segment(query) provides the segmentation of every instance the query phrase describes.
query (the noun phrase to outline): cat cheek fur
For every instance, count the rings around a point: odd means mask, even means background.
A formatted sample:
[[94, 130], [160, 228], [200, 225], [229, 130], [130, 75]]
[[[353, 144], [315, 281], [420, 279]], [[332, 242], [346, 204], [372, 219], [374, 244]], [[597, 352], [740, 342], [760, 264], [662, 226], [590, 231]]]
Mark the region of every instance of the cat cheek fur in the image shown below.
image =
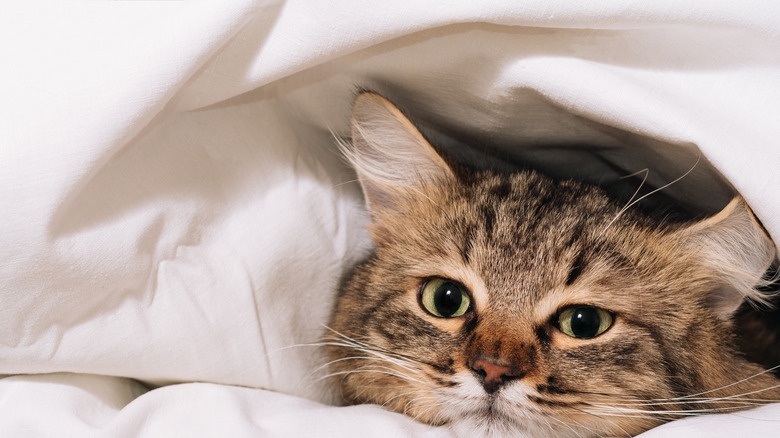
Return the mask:
[[[344, 281], [326, 339], [333, 377], [348, 402], [375, 403], [432, 424], [448, 424], [461, 436], [578, 436], [633, 435], [689, 412], [729, 411], [779, 397], [778, 381], [738, 355], [733, 343], [731, 313], [746, 298], [762, 300], [755, 287], [775, 255], [775, 248], [739, 197], [719, 214], [694, 224], [664, 226], [630, 210], [624, 213], [597, 188], [573, 182], [555, 182], [531, 171], [508, 175], [465, 170], [441, 157], [397, 107], [376, 94], [364, 93], [357, 98], [353, 110], [352, 144], [343, 150], [357, 170], [371, 216], [376, 251]], [[472, 312], [446, 321], [422, 310], [417, 295], [426, 277], [444, 277], [458, 282], [470, 290]], [[556, 329], [556, 312], [568, 305], [592, 305], [614, 313], [614, 324], [602, 335], [586, 340], [571, 338]], [[480, 360], [494, 364], [491, 379]], [[746, 394], [751, 403], [740, 403], [739, 394]]]

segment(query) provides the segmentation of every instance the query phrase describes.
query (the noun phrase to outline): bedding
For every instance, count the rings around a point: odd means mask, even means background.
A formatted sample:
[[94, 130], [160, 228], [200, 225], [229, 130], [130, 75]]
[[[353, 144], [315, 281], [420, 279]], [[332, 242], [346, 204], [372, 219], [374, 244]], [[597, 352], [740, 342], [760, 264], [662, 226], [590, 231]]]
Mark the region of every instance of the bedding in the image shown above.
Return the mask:
[[[738, 190], [748, 201], [775, 241], [780, 237], [780, 147], [780, 5], [771, 1], [732, 2], [596, 1], [569, 3], [497, 1], [476, 2], [236, 1], [223, 2], [125, 2], [5, 6], [0, 18], [0, 121], [0, 375], [0, 434], [11, 436], [213, 436], [449, 436], [447, 429], [430, 427], [374, 406], [338, 407], [316, 343], [328, 319], [340, 276], [370, 249], [362, 198], [352, 173], [340, 157], [334, 137], [348, 134], [349, 107], [357, 89], [373, 89], [390, 97], [444, 146], [474, 163], [489, 157], [502, 162], [533, 165], [553, 174], [601, 183], [619, 190], [622, 177], [644, 170], [648, 175], [643, 194], [674, 181], [660, 198], [694, 214], [716, 211]], [[679, 420], [650, 431], [642, 436], [771, 436], [780, 417], [780, 404], [749, 411]]]

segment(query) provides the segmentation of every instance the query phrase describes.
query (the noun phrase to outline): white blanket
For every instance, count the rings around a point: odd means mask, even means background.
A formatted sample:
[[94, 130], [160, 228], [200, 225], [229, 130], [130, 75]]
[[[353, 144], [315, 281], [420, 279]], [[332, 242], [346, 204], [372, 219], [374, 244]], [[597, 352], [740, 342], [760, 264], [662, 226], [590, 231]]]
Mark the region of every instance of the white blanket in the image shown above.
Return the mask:
[[[773, 1], [498, 1], [236, 1], [226, 2], [122, 2], [2, 6], [0, 22], [0, 374], [10, 375], [0, 381], [0, 434], [11, 436], [174, 436], [449, 436], [445, 428], [432, 428], [374, 406], [333, 407], [335, 396], [324, 380], [316, 342], [329, 315], [339, 277], [368, 247], [361, 195], [337, 151], [332, 134], [347, 134], [350, 103], [357, 88], [370, 88], [387, 94], [453, 149], [468, 143], [510, 161], [529, 163], [597, 182], [648, 168], [648, 182], [658, 188], [695, 169], [669, 190], [670, 196], [696, 210], [712, 211], [732, 194], [727, 182], [744, 195], [775, 240], [780, 238], [780, 51], [780, 3]], [[780, 404], [745, 413], [681, 420], [649, 432], [646, 436], [765, 436], [776, 430]], [[602, 160], [579, 161], [594, 149]]]

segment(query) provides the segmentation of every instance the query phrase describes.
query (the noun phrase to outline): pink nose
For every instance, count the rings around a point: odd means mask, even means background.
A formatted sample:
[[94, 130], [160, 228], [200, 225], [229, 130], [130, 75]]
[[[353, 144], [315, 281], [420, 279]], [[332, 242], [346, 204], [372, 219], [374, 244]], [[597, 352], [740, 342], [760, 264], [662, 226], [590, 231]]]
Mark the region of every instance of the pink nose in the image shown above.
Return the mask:
[[510, 368], [505, 366], [499, 365], [486, 359], [478, 359], [472, 364], [472, 369], [480, 373], [484, 373], [484, 383], [490, 385], [501, 384], [505, 378], [512, 375]]

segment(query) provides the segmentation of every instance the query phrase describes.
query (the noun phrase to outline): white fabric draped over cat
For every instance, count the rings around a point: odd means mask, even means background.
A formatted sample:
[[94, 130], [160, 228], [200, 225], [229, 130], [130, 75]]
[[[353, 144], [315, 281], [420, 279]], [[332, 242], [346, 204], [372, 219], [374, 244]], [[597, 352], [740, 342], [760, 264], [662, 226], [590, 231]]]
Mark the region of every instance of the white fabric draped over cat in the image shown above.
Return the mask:
[[[442, 138], [465, 134], [477, 148], [493, 143], [506, 155], [592, 180], [608, 167], [612, 178], [648, 168], [648, 181], [660, 186], [686, 173], [704, 155], [675, 198], [702, 208], [721, 203], [729, 187], [711, 178], [720, 174], [745, 197], [776, 241], [780, 235], [780, 4], [774, 1], [490, 1], [231, 1], [217, 2], [128, 2], [4, 5], [0, 21], [0, 374], [10, 375], [0, 381], [0, 431], [6, 435], [201, 436], [364, 436], [449, 435], [445, 428], [431, 428], [373, 406], [335, 408], [314, 346], [328, 318], [339, 277], [368, 247], [362, 200], [352, 175], [339, 156], [332, 133], [347, 134], [351, 100], [359, 87], [388, 93]], [[652, 436], [760, 435], [775, 431], [778, 405], [744, 413], [679, 421], [647, 433]], [[585, 143], [607, 161], [558, 162], [561, 144], [578, 161]]]

